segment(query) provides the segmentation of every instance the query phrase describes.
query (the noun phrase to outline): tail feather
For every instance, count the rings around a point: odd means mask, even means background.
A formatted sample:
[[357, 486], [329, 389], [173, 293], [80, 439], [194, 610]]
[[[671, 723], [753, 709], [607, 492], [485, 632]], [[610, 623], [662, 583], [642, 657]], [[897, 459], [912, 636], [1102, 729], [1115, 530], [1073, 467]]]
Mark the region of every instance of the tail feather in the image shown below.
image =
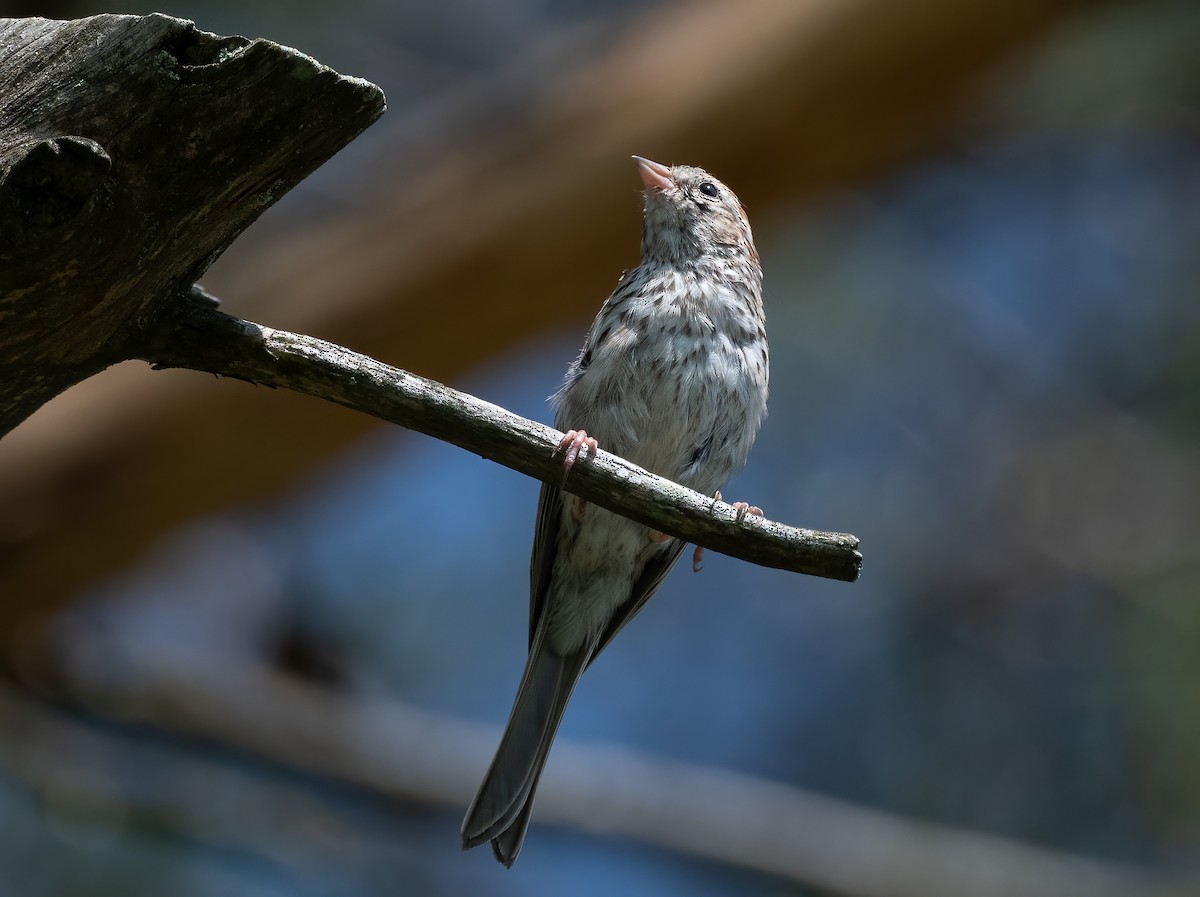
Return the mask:
[[530, 822], [533, 804], [534, 791], [532, 789], [526, 801], [509, 827], [492, 839], [492, 846], [493, 854], [498, 861], [510, 869], [520, 852]]
[[555, 655], [539, 632], [534, 639], [510, 717], [495, 756], [467, 813], [462, 826], [463, 848], [468, 849], [491, 840], [496, 859], [510, 867], [520, 851], [528, 823], [536, 786], [567, 703], [592, 653], [590, 646], [565, 656]]

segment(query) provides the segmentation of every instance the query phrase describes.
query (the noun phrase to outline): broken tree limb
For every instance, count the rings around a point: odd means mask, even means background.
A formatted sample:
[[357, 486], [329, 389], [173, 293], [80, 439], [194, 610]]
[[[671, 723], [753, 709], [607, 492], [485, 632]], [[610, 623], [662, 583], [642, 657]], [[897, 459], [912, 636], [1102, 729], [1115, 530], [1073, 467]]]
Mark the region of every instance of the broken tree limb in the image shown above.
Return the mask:
[[0, 435], [5, 434], [60, 391], [137, 352], [130, 342], [158, 306], [175, 301], [262, 212], [380, 116], [386, 107], [378, 86], [343, 76], [297, 51], [268, 41], [219, 36], [198, 30], [193, 23], [157, 14], [144, 17], [105, 15], [74, 21], [0, 18], [0, 266]]

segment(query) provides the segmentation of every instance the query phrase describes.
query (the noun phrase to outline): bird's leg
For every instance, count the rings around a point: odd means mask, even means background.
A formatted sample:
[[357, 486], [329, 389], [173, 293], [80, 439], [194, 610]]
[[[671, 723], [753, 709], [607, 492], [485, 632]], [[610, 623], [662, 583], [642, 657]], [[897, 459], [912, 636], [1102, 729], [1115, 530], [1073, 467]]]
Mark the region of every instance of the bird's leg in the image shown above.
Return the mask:
[[598, 443], [595, 438], [588, 436], [586, 430], [572, 430], [566, 431], [554, 453], [565, 452], [563, 463], [565, 473], [569, 473], [580, 454], [590, 454], [593, 458], [598, 450]]
[[[598, 450], [598, 442], [594, 437], [590, 437], [585, 430], [572, 430], [565, 433], [553, 455], [564, 452], [563, 461], [563, 472], [560, 488], [565, 486], [570, 471], [581, 454], [594, 458]], [[586, 501], [576, 498], [572, 508], [572, 513], [576, 520], [582, 520], [586, 507]]]
[[[730, 505], [735, 509], [737, 523], [743, 523], [747, 515], [762, 517], [764, 515], [761, 508], [739, 501]], [[703, 557], [705, 549], [701, 546], [696, 545], [693, 554], [693, 572], [699, 573], [703, 566]], [[714, 504], [723, 499], [719, 489], [714, 496]]]
[[[565, 451], [562, 484], [565, 485], [569, 473], [581, 451], [590, 454], [593, 459], [598, 448], [598, 444], [596, 438], [588, 437], [585, 430], [576, 431], [570, 430], [560, 442], [559, 451]], [[571, 502], [571, 513], [576, 522], [582, 522], [589, 503], [576, 495]]]
[[571, 510], [573, 518], [578, 522], [583, 521], [588, 504], [584, 499], [575, 496], [572, 501]]

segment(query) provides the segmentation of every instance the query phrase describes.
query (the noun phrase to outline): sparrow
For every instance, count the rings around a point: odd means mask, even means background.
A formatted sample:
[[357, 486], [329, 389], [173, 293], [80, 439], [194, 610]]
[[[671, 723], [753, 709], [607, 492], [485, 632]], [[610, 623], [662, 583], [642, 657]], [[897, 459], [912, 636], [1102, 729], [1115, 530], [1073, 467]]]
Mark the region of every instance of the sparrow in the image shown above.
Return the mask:
[[[562, 438], [564, 485], [577, 459], [595, 455], [599, 445], [654, 473], [718, 498], [720, 485], [745, 463], [766, 412], [769, 369], [760, 265], [745, 210], [731, 189], [699, 167], [665, 165], [634, 155], [643, 186], [641, 264], [625, 272], [600, 309], [560, 389], [551, 399]], [[495, 756], [462, 824], [464, 850], [490, 841], [497, 860], [510, 868], [519, 854], [529, 824], [536, 786], [569, 699], [583, 671], [648, 601], [685, 548], [684, 543], [566, 493], [561, 487], [544, 483], [540, 492], [532, 550], [529, 652], [512, 711]], [[739, 516], [762, 511], [737, 502]]]

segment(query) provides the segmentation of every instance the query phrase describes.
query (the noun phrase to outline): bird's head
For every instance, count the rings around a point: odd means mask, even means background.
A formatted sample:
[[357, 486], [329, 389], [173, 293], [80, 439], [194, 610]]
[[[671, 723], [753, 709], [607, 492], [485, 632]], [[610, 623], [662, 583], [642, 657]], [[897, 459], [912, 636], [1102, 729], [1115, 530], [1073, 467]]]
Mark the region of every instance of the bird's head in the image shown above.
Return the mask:
[[644, 207], [642, 249], [642, 257], [679, 263], [708, 257], [744, 259], [756, 264], [758, 260], [749, 223], [740, 201], [730, 189], [702, 169], [685, 165], [668, 166], [634, 155], [643, 182]]

